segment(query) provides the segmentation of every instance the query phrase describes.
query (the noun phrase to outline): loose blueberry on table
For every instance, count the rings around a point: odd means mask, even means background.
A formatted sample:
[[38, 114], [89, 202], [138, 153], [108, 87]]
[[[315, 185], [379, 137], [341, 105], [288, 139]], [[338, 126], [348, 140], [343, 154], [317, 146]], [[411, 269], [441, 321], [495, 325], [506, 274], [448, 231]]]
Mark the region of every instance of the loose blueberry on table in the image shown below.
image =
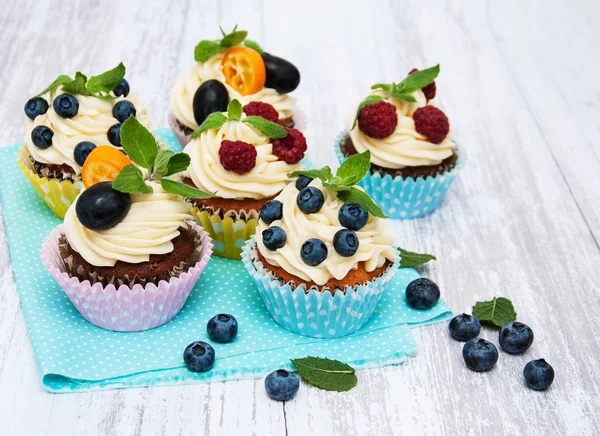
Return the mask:
[[412, 308], [422, 310], [429, 309], [436, 305], [440, 297], [440, 290], [436, 283], [427, 278], [419, 278], [413, 281], [406, 287], [406, 297], [408, 303]]
[[112, 182], [103, 182], [92, 185], [81, 193], [75, 206], [75, 212], [80, 223], [85, 227], [91, 230], [106, 230], [115, 226], [125, 218], [131, 206], [131, 198], [130, 194], [121, 192], [112, 188]]
[[268, 375], [265, 380], [265, 389], [268, 396], [272, 399], [278, 401], [289, 401], [295, 396], [299, 389], [299, 380], [297, 376], [283, 369], [279, 369]]
[[479, 372], [491, 370], [498, 360], [498, 351], [495, 345], [485, 339], [479, 338], [475, 338], [466, 342], [463, 347], [462, 353], [465, 363], [469, 369]]
[[63, 118], [71, 118], [77, 115], [79, 107], [79, 103], [77, 99], [72, 95], [68, 94], [62, 94], [54, 98], [53, 107], [56, 113]]
[[52, 140], [54, 133], [49, 127], [41, 125], [42, 126], [37, 126], [32, 130], [31, 135], [31, 139], [34, 145], [39, 148], [44, 149], [49, 148], [52, 144]]
[[207, 334], [212, 341], [220, 343], [228, 343], [234, 340], [237, 335], [238, 329], [238, 322], [234, 316], [227, 314], [219, 314], [210, 319], [207, 325]]
[[49, 107], [48, 102], [43, 98], [39, 97], [35, 97], [27, 101], [24, 108], [27, 117], [33, 120], [39, 115], [45, 114]]
[[501, 348], [508, 353], [513, 354], [520, 354], [525, 352], [531, 345], [534, 339], [534, 334], [530, 327], [522, 323], [516, 321], [508, 324], [502, 327], [499, 333], [499, 343]]
[[540, 391], [549, 388], [553, 382], [555, 375], [554, 368], [543, 359], [536, 359], [538, 360], [533, 360], [526, 364], [523, 373], [527, 386], [532, 389]]
[[229, 94], [224, 84], [217, 80], [206, 80], [199, 86], [194, 95], [192, 104], [194, 117], [197, 124], [201, 125], [210, 114], [214, 112], [225, 112], [229, 103]]
[[479, 320], [473, 316], [465, 313], [458, 315], [451, 320], [448, 327], [450, 334], [456, 340], [464, 342], [477, 337], [480, 333], [481, 327]]
[[204, 372], [209, 370], [213, 366], [215, 359], [215, 353], [213, 347], [208, 343], [201, 341], [195, 341], [186, 347], [183, 356], [184, 361], [189, 370], [195, 372]]

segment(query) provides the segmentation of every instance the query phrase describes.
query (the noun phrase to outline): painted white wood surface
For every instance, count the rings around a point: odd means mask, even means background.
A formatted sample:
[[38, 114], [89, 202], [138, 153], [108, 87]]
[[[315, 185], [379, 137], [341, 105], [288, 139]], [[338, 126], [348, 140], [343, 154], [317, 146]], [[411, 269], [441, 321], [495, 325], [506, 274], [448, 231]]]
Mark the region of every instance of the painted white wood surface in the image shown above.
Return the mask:
[[[600, 434], [600, 328], [598, 324], [600, 271], [600, 88], [598, 84], [600, 28], [600, 7], [598, 1], [437, 1], [401, 2], [301, 1], [95, 1], [83, 2], [3, 0], [0, 9], [0, 86], [2, 90], [0, 144], [9, 145], [22, 139], [25, 120], [22, 109], [25, 100], [61, 72], [105, 70], [122, 60], [127, 64], [129, 81], [150, 108], [156, 126], [166, 125], [169, 90], [174, 80], [193, 63], [193, 47], [198, 40], [216, 36], [218, 23], [229, 29], [237, 22], [270, 52], [292, 60], [302, 71], [302, 83], [296, 94], [309, 119], [310, 157], [319, 164], [336, 164], [331, 142], [341, 127], [346, 108], [375, 81], [400, 79], [409, 69], [441, 62], [438, 97], [449, 116], [457, 139], [468, 150], [470, 161], [440, 208], [431, 217], [394, 224], [401, 246], [434, 253], [440, 258], [426, 273], [440, 284], [445, 299], [455, 312], [469, 311], [474, 301], [500, 295], [513, 299], [520, 319], [535, 329], [535, 343], [524, 356], [501, 355], [496, 369], [481, 375], [464, 368], [460, 344], [450, 339], [443, 324], [415, 330], [421, 353], [403, 365], [359, 372], [359, 386], [349, 394], [326, 393], [303, 384], [296, 399], [284, 405], [267, 399], [262, 380], [51, 396], [41, 388], [12, 273], [5, 234], [0, 224], [0, 435], [57, 435], [252, 434], [256, 435], [469, 434]], [[543, 394], [524, 387], [521, 372], [527, 360], [544, 356], [558, 372], [553, 388]], [[483, 335], [496, 341], [493, 331]]]

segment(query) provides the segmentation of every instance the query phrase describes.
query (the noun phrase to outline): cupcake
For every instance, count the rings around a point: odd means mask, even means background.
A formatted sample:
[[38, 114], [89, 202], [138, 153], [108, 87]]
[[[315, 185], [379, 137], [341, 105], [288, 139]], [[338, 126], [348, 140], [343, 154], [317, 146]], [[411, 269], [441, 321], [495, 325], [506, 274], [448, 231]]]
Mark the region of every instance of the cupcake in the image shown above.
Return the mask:
[[336, 151], [340, 162], [352, 155], [366, 151], [371, 151], [371, 169], [360, 184], [382, 207], [385, 212], [393, 218], [401, 219], [416, 218], [432, 212], [439, 204], [460, 170], [466, 158], [464, 153], [451, 138], [450, 124], [446, 114], [435, 104], [436, 86], [435, 79], [439, 72], [439, 65], [420, 71], [413, 69], [405, 79], [398, 83], [373, 85], [371, 93], [350, 112], [346, 128], [336, 139]]
[[226, 113], [217, 112], [210, 115], [194, 134], [184, 151], [191, 159], [191, 164], [183, 176], [183, 183], [214, 194], [211, 198], [193, 199], [196, 214], [201, 224], [213, 239], [214, 253], [222, 257], [239, 259], [243, 243], [253, 235], [257, 224], [258, 212], [264, 204], [280, 193], [291, 182], [286, 174], [305, 168], [301, 163], [307, 148], [305, 137], [298, 130], [282, 126], [255, 115], [244, 115], [240, 101], [233, 99], [229, 105]]
[[25, 144], [19, 151], [19, 165], [26, 176], [52, 211], [61, 218], [82, 187], [82, 168], [90, 152], [99, 146], [121, 147], [120, 140], [120, 125], [130, 116], [137, 117], [142, 124], [149, 127], [150, 121], [145, 107], [138, 102], [125, 79], [125, 67], [121, 64], [115, 68], [89, 79], [78, 71], [74, 78], [64, 75], [59, 76], [53, 83], [25, 104], [25, 113], [28, 118]]
[[294, 172], [290, 177], [297, 177], [295, 184], [290, 184], [274, 199], [266, 203], [261, 209], [255, 236], [245, 244], [242, 257], [245, 267], [254, 280], [269, 312], [276, 322], [290, 331], [312, 337], [335, 337], [350, 334], [361, 328], [369, 319], [389, 282], [398, 268], [399, 257], [394, 246], [394, 237], [381, 210], [363, 190], [353, 185], [362, 178], [369, 168], [369, 152], [350, 157], [340, 168], [334, 178], [329, 169]]
[[[192, 68], [176, 82], [171, 92], [170, 102], [171, 112], [168, 118], [169, 123], [183, 147], [190, 141], [190, 136], [205, 120], [210, 113], [225, 111], [230, 100], [237, 99], [245, 106], [252, 102], [261, 102], [272, 106], [275, 120], [288, 127], [294, 127], [296, 99], [288, 94], [296, 89], [300, 81], [300, 74], [297, 68], [288, 61], [265, 52], [256, 42], [246, 39], [248, 32], [239, 30], [235, 27], [231, 33], [226, 34], [222, 31], [222, 39], [200, 41], [195, 48], [194, 56], [196, 62]], [[255, 103], [246, 109], [257, 115], [262, 112], [261, 105]]]

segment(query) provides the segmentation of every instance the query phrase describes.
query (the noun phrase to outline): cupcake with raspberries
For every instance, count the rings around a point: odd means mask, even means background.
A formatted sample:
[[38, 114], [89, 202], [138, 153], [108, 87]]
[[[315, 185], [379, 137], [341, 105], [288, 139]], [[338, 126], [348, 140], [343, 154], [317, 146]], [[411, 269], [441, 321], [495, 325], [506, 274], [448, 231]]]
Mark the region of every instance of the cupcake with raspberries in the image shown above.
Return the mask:
[[258, 212], [265, 203], [280, 193], [291, 182], [286, 174], [305, 168], [300, 162], [304, 157], [307, 147], [306, 140], [299, 130], [282, 126], [267, 119], [273, 108], [262, 102], [252, 102], [243, 107], [239, 101], [234, 99], [229, 104], [226, 113], [217, 112], [209, 115], [205, 121], [192, 135], [192, 139], [184, 151], [191, 159], [191, 163], [183, 178], [183, 183], [214, 194], [211, 198], [192, 199], [199, 221], [213, 239], [215, 255], [239, 260], [243, 242], [253, 235], [257, 224]]
[[246, 38], [248, 31], [237, 30], [237, 26], [228, 35], [222, 31], [222, 39], [200, 41], [195, 48], [194, 56], [196, 64], [176, 82], [172, 90], [170, 99], [171, 113], [168, 119], [170, 125], [183, 147], [190, 141], [190, 136], [205, 120], [210, 113], [225, 111], [230, 100], [237, 99], [245, 105], [251, 102], [262, 102], [268, 104], [274, 108], [273, 120], [287, 127], [293, 127], [298, 122], [296, 110], [296, 99], [288, 94], [298, 87], [300, 80], [300, 74], [297, 68], [286, 60], [267, 53], [255, 42]]
[[373, 85], [371, 93], [358, 104], [349, 114], [346, 130], [336, 138], [336, 151], [340, 162], [352, 155], [366, 151], [371, 151], [371, 170], [359, 184], [380, 203], [385, 213], [396, 219], [416, 218], [430, 213], [438, 206], [466, 160], [465, 154], [452, 139], [450, 125], [447, 115], [435, 104], [436, 86], [435, 79], [439, 73], [439, 65], [420, 71], [414, 68], [405, 79], [398, 83]]
[[398, 267], [399, 258], [394, 244], [394, 237], [380, 208], [364, 191], [354, 185], [369, 171], [369, 151], [351, 157], [345, 161], [334, 176], [329, 168], [294, 172], [289, 176], [296, 178], [295, 183], [289, 185], [274, 199], [268, 202], [261, 208], [259, 221], [255, 236], [245, 244], [242, 256], [245, 267], [255, 281], [270, 314], [281, 326], [296, 333], [313, 337], [337, 337], [353, 333], [362, 327], [368, 320]]
[[19, 152], [19, 165], [26, 176], [52, 211], [61, 219], [82, 187], [82, 169], [88, 156], [96, 147], [105, 146], [121, 148], [120, 137], [120, 129], [123, 122], [131, 116], [136, 117], [144, 126], [150, 127], [150, 121], [145, 107], [138, 102], [125, 79], [125, 67], [121, 63], [113, 69], [99, 75], [88, 78], [78, 71], [74, 77], [61, 75], [39, 94], [27, 101], [24, 109], [28, 119], [25, 145]]

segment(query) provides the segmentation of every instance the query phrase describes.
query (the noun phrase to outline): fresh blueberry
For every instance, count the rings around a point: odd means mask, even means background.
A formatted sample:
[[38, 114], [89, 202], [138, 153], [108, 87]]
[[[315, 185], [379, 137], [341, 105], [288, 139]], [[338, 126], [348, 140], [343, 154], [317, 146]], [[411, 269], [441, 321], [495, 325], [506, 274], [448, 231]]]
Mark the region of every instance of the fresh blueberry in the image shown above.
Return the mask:
[[25, 105], [24, 109], [27, 116], [32, 120], [33, 120], [39, 115], [45, 114], [49, 107], [48, 102], [43, 98], [39, 97], [35, 97], [28, 100]]
[[285, 232], [281, 227], [277, 226], [273, 226], [268, 228], [262, 232], [263, 243], [268, 250], [274, 251], [284, 246], [286, 242], [287, 236]]
[[32, 130], [31, 135], [31, 139], [34, 145], [39, 148], [44, 149], [49, 148], [52, 144], [52, 140], [54, 133], [49, 127], [41, 125], [42, 126], [37, 126]]
[[227, 314], [219, 314], [210, 319], [207, 325], [207, 331], [208, 335], [212, 341], [220, 343], [228, 343], [234, 340], [238, 331], [238, 322], [234, 316]]
[[268, 375], [265, 380], [265, 389], [268, 396], [272, 399], [278, 401], [289, 401], [295, 396], [299, 389], [299, 380], [297, 376], [283, 369], [279, 369]]
[[77, 144], [74, 150], [74, 159], [79, 166], [83, 166], [87, 158], [93, 149], [97, 146], [91, 142], [87, 141], [84, 141]]
[[208, 343], [200, 341], [195, 341], [186, 347], [183, 355], [184, 361], [189, 370], [195, 372], [204, 372], [208, 370], [213, 366], [215, 359], [215, 353], [213, 347]]
[[298, 191], [300, 191], [305, 188], [311, 183], [313, 179], [303, 175], [300, 175], [297, 179], [295, 183], [295, 186]]
[[333, 246], [337, 253], [344, 257], [349, 257], [354, 255], [358, 249], [359, 245], [359, 241], [357, 236], [355, 232], [351, 230], [347, 229], [343, 229], [336, 232], [333, 239]]
[[110, 127], [107, 133], [107, 136], [110, 143], [117, 147], [120, 147], [121, 145], [120, 133], [122, 124], [121, 123], [117, 123]]
[[62, 94], [54, 98], [53, 105], [54, 110], [57, 114], [63, 118], [71, 118], [77, 115], [79, 107], [79, 103], [77, 99], [72, 95], [68, 94]]
[[456, 340], [464, 342], [477, 337], [480, 333], [481, 327], [479, 320], [473, 316], [465, 313], [458, 315], [451, 320], [448, 327], [451, 336]]
[[135, 107], [131, 101], [123, 100], [118, 102], [114, 105], [112, 113], [114, 118], [116, 118], [119, 122], [123, 123], [131, 116], [136, 117], [136, 111]]
[[301, 258], [307, 265], [312, 266], [316, 266], [323, 262], [327, 256], [327, 248], [323, 241], [319, 239], [315, 238], [311, 238], [304, 242], [301, 248]]
[[498, 359], [498, 351], [495, 345], [485, 339], [479, 338], [475, 338], [468, 341], [464, 344], [462, 352], [463, 358], [468, 368], [478, 372], [490, 370], [496, 363]]
[[130, 194], [117, 191], [112, 188], [112, 182], [108, 181], [98, 183], [91, 186], [82, 192], [77, 200], [75, 211], [78, 219], [83, 226], [91, 230], [106, 230], [115, 226], [125, 218], [131, 206], [131, 198]]
[[296, 202], [299, 209], [303, 212], [307, 214], [315, 213], [320, 210], [324, 203], [324, 196], [322, 192], [317, 188], [312, 186], [307, 187], [302, 189], [298, 194]]
[[525, 352], [531, 345], [534, 339], [534, 334], [530, 327], [522, 323], [516, 321], [508, 324], [502, 327], [499, 333], [499, 344], [502, 349], [508, 353], [513, 354], [519, 354]]
[[123, 79], [122, 79], [120, 83], [115, 87], [113, 91], [116, 97], [122, 96], [127, 97], [130, 91], [130, 86], [127, 80]]
[[553, 382], [555, 375], [554, 368], [543, 359], [536, 359], [538, 360], [533, 360], [526, 364], [523, 373], [527, 386], [534, 390], [546, 390]]
[[440, 290], [436, 283], [427, 278], [418, 278], [409, 283], [406, 289], [406, 296], [408, 304], [413, 308], [423, 310], [432, 308], [438, 301], [440, 297]]
[[366, 225], [368, 218], [368, 214], [359, 204], [350, 202], [344, 204], [340, 209], [338, 214], [338, 218], [342, 226], [343, 226], [351, 230], [358, 231]]
[[259, 216], [266, 224], [270, 224], [276, 220], [281, 220], [283, 216], [282, 210], [283, 206], [281, 202], [277, 200], [270, 200], [263, 205], [260, 210]]

